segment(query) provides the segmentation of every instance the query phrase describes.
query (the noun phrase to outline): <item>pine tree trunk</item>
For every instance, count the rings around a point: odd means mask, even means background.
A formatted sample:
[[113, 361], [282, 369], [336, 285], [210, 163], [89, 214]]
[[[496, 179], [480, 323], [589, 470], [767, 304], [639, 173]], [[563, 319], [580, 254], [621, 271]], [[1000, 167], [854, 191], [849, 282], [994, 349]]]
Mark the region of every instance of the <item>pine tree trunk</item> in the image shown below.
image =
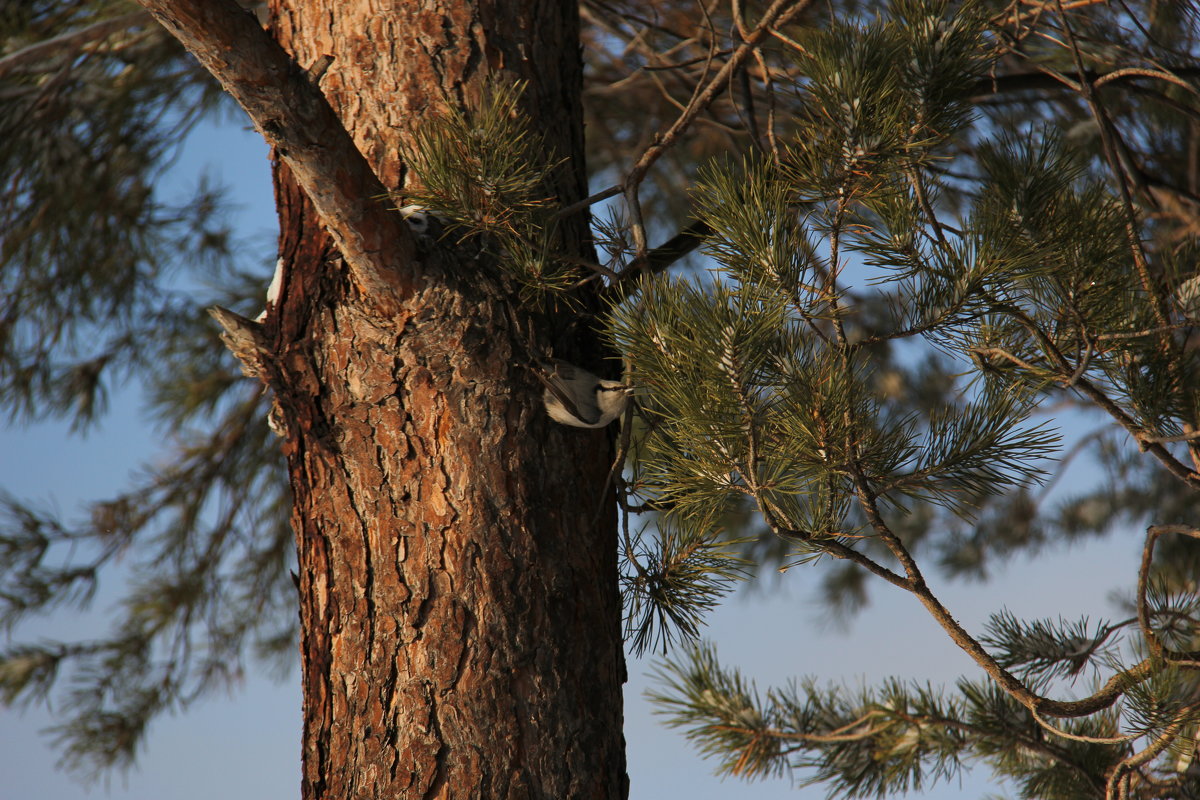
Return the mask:
[[[285, 280], [281, 302], [267, 325], [281, 369], [277, 392], [288, 430], [285, 447], [295, 500], [293, 519], [298, 543], [304, 699], [303, 792], [305, 800], [375, 798], [623, 798], [625, 789], [621, 699], [624, 665], [620, 642], [614, 511], [603, 495], [613, 449], [611, 432], [568, 429], [550, 422], [540, 407], [540, 390], [528, 369], [530, 338], [556, 338], [555, 354], [594, 364], [600, 348], [588, 328], [564, 316], [532, 318], [489, 270], [447, 252], [421, 262], [415, 291], [380, 304], [353, 286], [316, 214], [283, 165], [275, 162]], [[523, 106], [558, 157], [568, 156], [556, 186], [564, 204], [584, 196], [577, 9], [571, 0], [535, 3], [468, 0], [387, 5], [361, 0], [272, 0], [270, 28], [302, 67], [332, 55], [319, 85], [386, 187], [401, 188], [407, 178], [401, 157], [405, 138], [449, 103], [476, 104], [489, 75], [529, 81]], [[566, 234], [580, 255], [590, 255], [584, 221]]]

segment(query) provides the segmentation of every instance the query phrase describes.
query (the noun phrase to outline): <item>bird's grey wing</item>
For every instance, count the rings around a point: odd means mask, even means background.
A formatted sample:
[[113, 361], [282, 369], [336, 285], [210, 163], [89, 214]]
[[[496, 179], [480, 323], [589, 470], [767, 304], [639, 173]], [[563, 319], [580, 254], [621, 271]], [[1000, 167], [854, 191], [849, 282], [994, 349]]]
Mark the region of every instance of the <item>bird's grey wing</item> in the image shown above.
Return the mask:
[[535, 371], [548, 392], [570, 413], [583, 422], [590, 425], [596, 424], [601, 419], [601, 412], [596, 402], [594, 389], [578, 398], [578, 403], [572, 396], [565, 381], [573, 379], [575, 375], [575, 369], [572, 365], [559, 361], [551, 363], [543, 363], [543, 371]]
[[601, 419], [602, 413], [596, 401], [595, 387], [592, 387], [587, 393], [583, 393], [579, 397], [575, 398], [575, 403], [566, 405], [568, 409], [574, 409], [574, 413], [580, 420], [589, 425], [595, 425]]

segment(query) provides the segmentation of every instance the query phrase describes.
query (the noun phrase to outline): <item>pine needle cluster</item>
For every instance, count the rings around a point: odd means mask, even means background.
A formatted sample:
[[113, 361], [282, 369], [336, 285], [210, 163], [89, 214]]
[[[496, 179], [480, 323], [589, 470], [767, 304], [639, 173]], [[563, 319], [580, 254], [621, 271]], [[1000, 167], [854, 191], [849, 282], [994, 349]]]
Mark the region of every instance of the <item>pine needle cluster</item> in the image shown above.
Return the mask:
[[416, 132], [415, 141], [406, 161], [418, 180], [404, 195], [406, 200], [426, 208], [449, 223], [443, 237], [454, 246], [479, 246], [506, 273], [517, 281], [527, 301], [534, 301], [548, 293], [563, 293], [587, 275], [576, 258], [569, 259], [557, 239], [555, 214], [560, 210], [552, 189], [554, 172], [563, 165], [548, 151], [543, 139], [530, 129], [518, 106], [525, 86], [519, 83], [509, 85], [495, 84], [488, 89], [478, 110], [452, 109]]
[[[790, 568], [837, 558], [860, 576], [873, 576], [920, 597], [946, 631], [991, 677], [948, 693], [894, 682], [852, 696], [810, 684], [760, 697], [705, 644], [668, 663], [655, 702], [727, 773], [758, 778], [790, 771], [826, 786], [832, 796], [885, 796], [957, 774], [966, 761], [985, 762], [1032, 798], [1190, 796], [1197, 782], [1178, 757], [1193, 752], [1200, 705], [1193, 675], [1197, 615], [1188, 584], [1146, 588], [1144, 565], [1138, 618], [1118, 623], [1023, 621], [1001, 612], [978, 638], [963, 630], [930, 590], [915, 554], [930, 531], [950, 531], [942, 564], [965, 573], [982, 567], [968, 550], [996, 531], [1001, 543], [1046, 535], [1033, 492], [1063, 455], [1053, 424], [1033, 417], [1065, 396], [1094, 409], [1193, 493], [1200, 485], [1191, 466], [1198, 386], [1190, 348], [1192, 273], [1178, 258], [1191, 249], [1147, 245], [1147, 223], [1113, 179], [1113, 165], [1046, 124], [1005, 132], [977, 119], [971, 96], [1004, 49], [1001, 30], [975, 6], [901, 1], [879, 19], [831, 24], [796, 36], [800, 107], [790, 136], [774, 151], [704, 167], [692, 195], [694, 213], [710, 232], [703, 248], [711, 266], [703, 277], [646, 276], [607, 318], [611, 340], [628, 362], [642, 420], [626, 487], [635, 504], [655, 510], [676, 534], [702, 540], [747, 505], [781, 545], [779, 558]], [[917, 404], [894, 386], [898, 347], [941, 353], [949, 380]], [[1053, 524], [1103, 527], [1078, 500]], [[1054, 700], [1086, 675], [1093, 685], [1078, 702]], [[1147, 538], [1147, 566], [1158, 535]], [[1179, 539], [1200, 536], [1184, 525]]]

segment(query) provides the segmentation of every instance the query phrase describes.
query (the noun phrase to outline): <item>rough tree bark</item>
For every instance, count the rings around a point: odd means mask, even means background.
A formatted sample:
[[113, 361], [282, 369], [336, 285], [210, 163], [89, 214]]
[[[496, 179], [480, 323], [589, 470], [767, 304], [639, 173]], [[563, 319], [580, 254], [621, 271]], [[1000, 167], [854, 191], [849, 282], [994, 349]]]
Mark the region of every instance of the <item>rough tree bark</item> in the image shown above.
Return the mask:
[[[616, 573], [615, 510], [603, 495], [613, 450], [611, 432], [568, 429], [547, 420], [528, 364], [532, 349], [550, 345], [556, 355], [596, 367], [601, 348], [577, 314], [535, 314], [521, 307], [496, 271], [441, 250], [413, 265], [411, 243], [383, 241], [380, 259], [414, 281], [357, 281], [291, 169], [277, 157], [274, 175], [281, 230], [282, 294], [264, 322], [266, 373], [283, 411], [298, 550], [304, 697], [303, 792], [304, 798], [621, 798], [626, 794], [620, 686], [624, 679]], [[528, 81], [523, 107], [556, 155], [566, 157], [555, 187], [564, 206], [585, 196], [577, 8], [573, 0], [458, 0], [386, 3], [378, 0], [269, 0], [269, 29], [299, 65], [330, 64], [314, 79], [382, 184], [393, 191], [405, 186], [404, 145], [423, 122], [452, 104], [475, 106], [489, 77]], [[183, 7], [206, 11], [214, 1], [142, 2], [186, 42]], [[564, 246], [591, 258], [582, 214], [564, 232]], [[254, 119], [270, 140], [272, 120]]]

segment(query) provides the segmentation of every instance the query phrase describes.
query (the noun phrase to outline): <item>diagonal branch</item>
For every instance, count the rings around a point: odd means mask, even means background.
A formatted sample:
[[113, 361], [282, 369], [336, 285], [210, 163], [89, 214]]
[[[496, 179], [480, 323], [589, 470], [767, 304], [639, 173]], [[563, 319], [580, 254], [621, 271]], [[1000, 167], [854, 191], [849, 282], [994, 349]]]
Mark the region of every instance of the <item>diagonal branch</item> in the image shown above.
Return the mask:
[[[976, 81], [971, 90], [971, 97], [976, 100], [997, 95], [1015, 92], [1049, 90], [1073, 90], [1056, 77], [1043, 71], [1013, 73], [983, 78]], [[1141, 78], [1157, 79], [1192, 89], [1185, 79], [1200, 77], [1200, 66], [1180, 66], [1170, 70], [1125, 68], [1103, 72], [1086, 68], [1080, 76], [1081, 81], [1090, 82], [1094, 88], [1109, 83], [1129, 82]]]
[[69, 31], [43, 41], [36, 42], [0, 58], [0, 76], [31, 63], [35, 63], [63, 51], [74, 52], [87, 45], [129, 28], [151, 24], [151, 18], [143, 9], [114, 17], [99, 20], [81, 28]]
[[1070, 387], [1076, 389], [1117, 421], [1132, 437], [1143, 452], [1149, 452], [1169, 471], [1192, 488], [1200, 488], [1200, 473], [1187, 467], [1174, 456], [1171, 451], [1147, 432], [1136, 420], [1101, 389], [1083, 375], [1074, 376], [1075, 369], [1050, 338], [1025, 314], [1017, 307], [993, 299], [995, 308], [1011, 315], [1034, 337], [1062, 376], [1072, 376]]
[[928, 586], [910, 552], [882, 517], [876, 499], [876, 495], [855, 456], [851, 461], [851, 475], [854, 481], [856, 495], [869, 523], [904, 569], [906, 579], [902, 583], [892, 582], [914, 595], [955, 643], [1007, 693], [1018, 702], [1036, 714], [1063, 718], [1087, 716], [1112, 706], [1129, 688], [1147, 680], [1156, 668], [1150, 657], [1134, 666], [1116, 673], [1099, 689], [1087, 697], [1078, 700], [1062, 701], [1041, 696], [998, 663], [992, 655], [955, 618]]
[[[1169, 312], [1167, 300], [1152, 277], [1137, 227], [1137, 217], [1113, 136], [1114, 132], [1111, 120], [1100, 103], [1089, 80], [1073, 30], [1063, 10], [1062, 0], [1056, 0], [1064, 31], [1066, 35], [1079, 79], [1079, 92], [1087, 104], [1098, 127], [1104, 154], [1119, 189], [1126, 216], [1125, 226], [1130, 245], [1132, 257], [1147, 296], [1152, 300], [1152, 308], [1160, 326], [1167, 326], [1169, 322]], [[1162, 340], [1169, 346], [1165, 333]]]
[[348, 266], [352, 280], [368, 300], [388, 307], [410, 291], [415, 277], [409, 265], [415, 262], [415, 243], [401, 216], [378, 199], [387, 193], [324, 96], [277, 41], [259, 26], [254, 17], [232, 0], [138, 0], [141, 4], [183, 44], [245, 110], [256, 128], [289, 167], [335, 241]]
[[653, 275], [663, 271], [676, 262], [696, 249], [714, 232], [707, 222], [698, 219], [692, 221], [667, 241], [635, 258], [626, 268], [621, 271], [617, 278], [605, 291], [606, 299], [612, 302], [620, 302], [638, 285], [636, 279], [643, 274]]

